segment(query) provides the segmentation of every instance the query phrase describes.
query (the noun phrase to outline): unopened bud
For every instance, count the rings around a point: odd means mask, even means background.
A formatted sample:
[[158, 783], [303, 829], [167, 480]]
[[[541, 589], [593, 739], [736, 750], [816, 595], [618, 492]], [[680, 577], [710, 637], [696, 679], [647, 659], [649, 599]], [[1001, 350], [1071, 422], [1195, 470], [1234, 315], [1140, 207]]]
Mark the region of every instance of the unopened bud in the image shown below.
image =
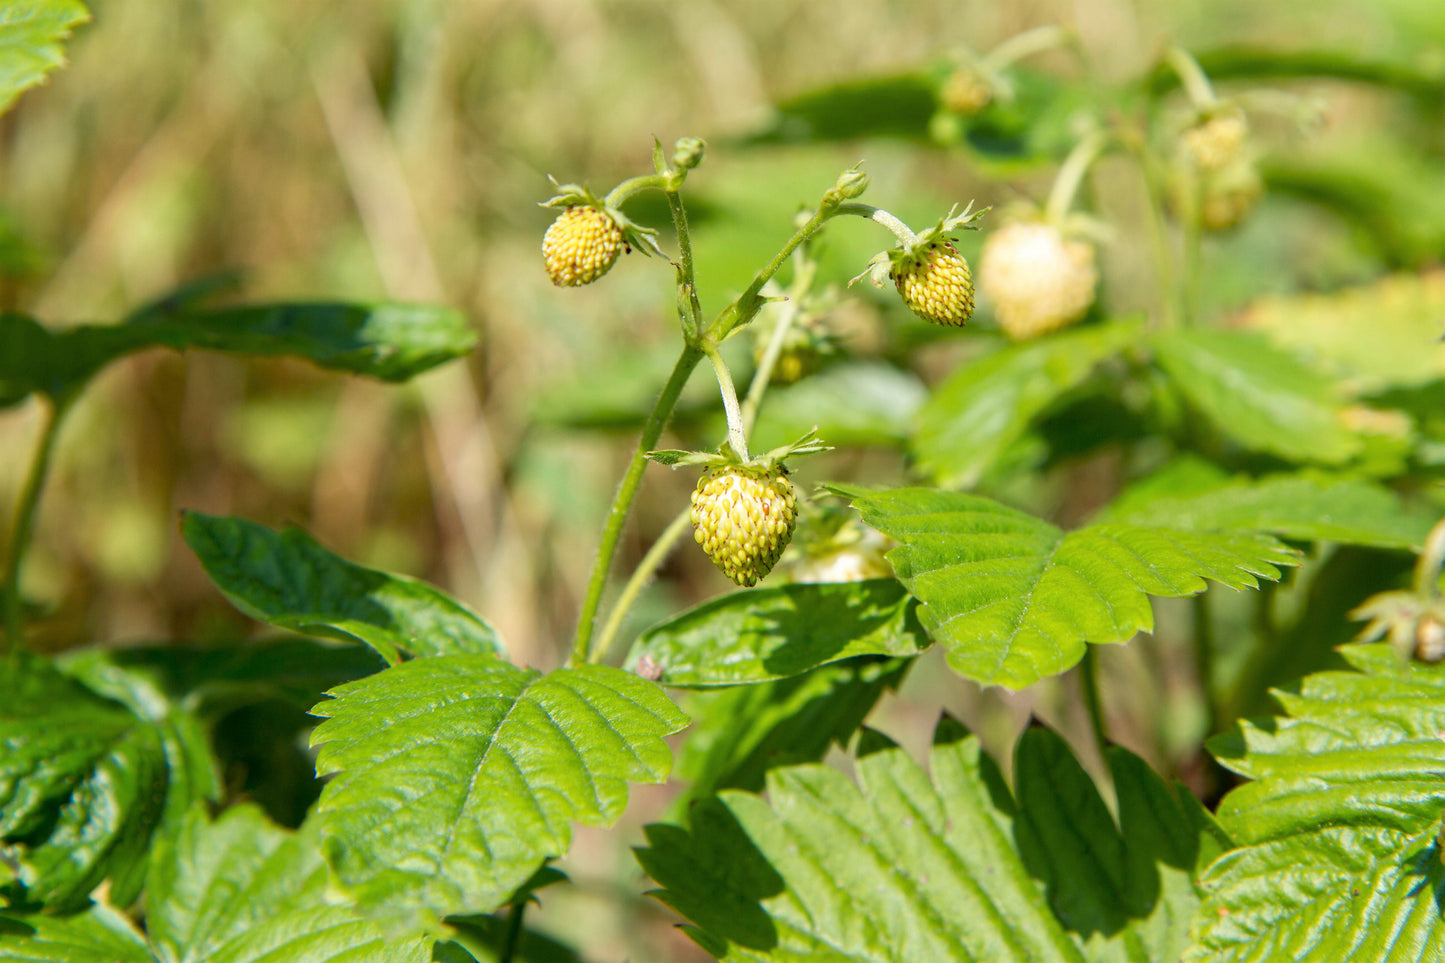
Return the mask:
[[870, 181], [869, 175], [859, 168], [855, 167], [841, 173], [834, 186], [825, 194], [824, 205], [835, 205], [861, 196], [866, 190]]
[[705, 143], [702, 139], [688, 137], [677, 140], [675, 144], [675, 150], [672, 160], [674, 166], [680, 169], [687, 170], [697, 167], [703, 159], [705, 148]]

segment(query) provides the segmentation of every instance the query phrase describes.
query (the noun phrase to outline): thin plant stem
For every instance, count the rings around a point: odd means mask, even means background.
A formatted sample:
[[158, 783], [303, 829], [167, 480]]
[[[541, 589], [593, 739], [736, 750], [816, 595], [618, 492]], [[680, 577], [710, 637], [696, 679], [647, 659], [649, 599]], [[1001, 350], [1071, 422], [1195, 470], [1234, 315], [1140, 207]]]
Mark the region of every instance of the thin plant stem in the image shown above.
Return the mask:
[[1160, 294], [1161, 321], [1165, 328], [1176, 327], [1178, 316], [1178, 294], [1175, 290], [1173, 260], [1170, 250], [1163, 208], [1164, 203], [1163, 188], [1158, 171], [1147, 147], [1140, 146], [1137, 155], [1148, 196], [1150, 241], [1157, 276], [1156, 280]]
[[1219, 731], [1221, 711], [1216, 694], [1215, 665], [1215, 642], [1212, 615], [1210, 611], [1208, 593], [1201, 593], [1191, 598], [1195, 670], [1205, 707], [1207, 733], [1213, 735]]
[[1201, 249], [1202, 225], [1202, 215], [1197, 185], [1191, 191], [1189, 206], [1183, 228], [1182, 272], [1183, 280], [1181, 323], [1187, 327], [1195, 323], [1198, 317], [1202, 278]]
[[1001, 42], [980, 60], [981, 67], [998, 72], [1021, 59], [1068, 43], [1072, 38], [1071, 32], [1055, 24], [1035, 28], [1018, 33]]
[[741, 406], [743, 428], [745, 433], [750, 432], [755, 422], [774, 369], [788, 335], [801, 311], [799, 300], [810, 285], [815, 270], [812, 262], [805, 262], [797, 267], [798, 279], [792, 286], [789, 301], [782, 307], [777, 324], [765, 348]]
[[1109, 745], [1109, 740], [1102, 705], [1100, 680], [1098, 670], [1096, 648], [1092, 646], [1087, 646], [1080, 667], [1081, 671], [1080, 679], [1086, 708], [1099, 751], [1103, 753]]
[[51, 399], [49, 415], [34, 453], [16, 510], [6, 562], [3, 586], [4, 622], [6, 630], [6, 650], [16, 652], [23, 646], [24, 622], [20, 589], [22, 565], [57, 438], [72, 399], [68, 396]]
[[861, 203], [846, 203], [839, 206], [839, 213], [848, 214], [868, 218], [889, 229], [905, 248], [917, 244], [918, 239], [915, 233], [900, 219], [886, 210]]
[[729, 370], [717, 347], [709, 346], [705, 349], [708, 358], [712, 365], [717, 379], [728, 425], [729, 443], [737, 457], [745, 463], [750, 460], [740, 408], [734, 384]]
[[604, 205], [610, 207], [617, 207], [628, 198], [646, 189], [658, 189], [670, 193], [675, 193], [668, 189], [671, 181], [668, 175], [658, 174], [637, 176], [623, 181], [614, 187], [603, 200]]
[[1190, 100], [1196, 107], [1207, 108], [1217, 103], [1218, 99], [1211, 83], [1196, 59], [1186, 51], [1178, 47], [1172, 47], [1166, 52], [1165, 60], [1178, 76], [1185, 91]]
[[800, 226], [773, 258], [757, 274], [744, 292], [718, 315], [708, 327], [703, 336], [717, 344], [721, 343], [732, 330], [751, 321], [764, 302], [760, 295], [763, 286], [773, 278], [796, 249], [815, 234], [830, 219], [838, 213], [856, 213], [846, 209], [855, 205], [844, 204], [830, 208], [821, 208], [812, 214], [804, 224]]
[[684, 316], [684, 333], [687, 341], [694, 341], [699, 337], [701, 326], [701, 307], [697, 297], [693, 256], [686, 212], [679, 191], [669, 188], [665, 192], [675, 224], [680, 256], [680, 295], [686, 299], [686, 310], [682, 312]]
[[581, 664], [588, 660], [596, 618], [610, 567], [628, 514], [648, 461], [646, 453], [654, 449], [689, 377], [704, 355], [701, 349], [688, 344], [683, 349], [645, 425], [637, 447], [617, 491], [606, 520], [574, 637], [570, 663]]
[[1045, 217], [1049, 224], [1057, 225], [1061, 224], [1089, 168], [1108, 142], [1108, 136], [1102, 131], [1095, 131], [1077, 144], [1066, 158], [1057, 175], [1046, 203]]
[[666, 557], [685, 533], [691, 521], [691, 508], [680, 512], [647, 551], [614, 603], [591, 656], [591, 661], [606, 662], [627, 614]]
[[511, 905], [506, 922], [506, 929], [499, 959], [499, 963], [512, 963], [520, 944], [523, 920], [528, 900], [524, 898]]

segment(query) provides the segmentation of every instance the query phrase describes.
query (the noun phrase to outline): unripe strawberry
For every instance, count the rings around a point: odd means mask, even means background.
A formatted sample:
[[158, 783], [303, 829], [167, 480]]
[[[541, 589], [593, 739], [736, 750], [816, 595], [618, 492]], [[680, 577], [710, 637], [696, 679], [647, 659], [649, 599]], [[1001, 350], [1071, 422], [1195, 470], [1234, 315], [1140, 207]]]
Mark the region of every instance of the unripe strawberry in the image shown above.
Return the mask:
[[610, 269], [625, 246], [622, 230], [607, 212], [589, 205], [580, 205], [567, 208], [546, 231], [542, 246], [546, 270], [555, 286], [577, 286], [594, 282]]
[[917, 250], [897, 259], [890, 267], [889, 274], [906, 305], [917, 315], [933, 323], [961, 327], [972, 315], [974, 304], [972, 277], [967, 262], [948, 238], [928, 242]]
[[711, 469], [704, 473], [691, 497], [691, 515], [696, 540], [721, 571], [737, 584], [746, 587], [753, 585], [773, 568], [793, 535], [796, 516], [796, 495], [781, 466], [768, 469], [730, 465]]
[[1211, 172], [1203, 178], [1201, 186], [1200, 219], [1202, 226], [1211, 231], [1222, 231], [1236, 226], [1253, 210], [1263, 194], [1264, 184], [1255, 165], [1247, 161], [1237, 161], [1222, 170]]
[[1245, 117], [1236, 111], [1216, 114], [1188, 129], [1181, 136], [1181, 146], [1185, 159], [1202, 172], [1218, 171], [1228, 166], [1241, 157], [1249, 132]]
[[977, 70], [969, 67], [961, 67], [953, 72], [944, 83], [939, 92], [939, 100], [944, 108], [960, 115], [969, 116], [981, 111], [993, 100], [993, 92], [987, 83]]
[[986, 238], [980, 258], [980, 290], [992, 300], [1001, 329], [1013, 340], [1026, 340], [1066, 325], [1080, 318], [1093, 302], [1097, 276], [1093, 247], [1085, 241], [1067, 239], [1057, 227], [1043, 222], [1025, 221], [1006, 225]]

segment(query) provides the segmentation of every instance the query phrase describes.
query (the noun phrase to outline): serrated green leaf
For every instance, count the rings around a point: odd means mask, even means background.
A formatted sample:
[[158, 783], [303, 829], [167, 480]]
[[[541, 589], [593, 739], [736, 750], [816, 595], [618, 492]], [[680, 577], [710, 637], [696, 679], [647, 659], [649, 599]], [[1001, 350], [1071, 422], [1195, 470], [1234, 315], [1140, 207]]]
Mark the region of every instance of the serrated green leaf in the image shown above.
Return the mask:
[[1253, 333], [1201, 329], [1161, 331], [1150, 338], [1159, 364], [1185, 398], [1212, 422], [1217, 430], [1247, 448], [1298, 461], [1342, 464], [1365, 450], [1361, 437], [1346, 426], [1336, 383]]
[[157, 963], [147, 948], [144, 938], [125, 915], [109, 906], [97, 905], [83, 913], [68, 917], [57, 917], [41, 914], [19, 915], [0, 909], [0, 952], [8, 963]]
[[1128, 489], [1095, 520], [1194, 531], [1263, 531], [1299, 541], [1331, 541], [1349, 544], [1409, 549], [1420, 546], [1436, 518], [1432, 512], [1408, 509], [1397, 495], [1383, 486], [1362, 479], [1313, 473], [1271, 476], [1258, 480], [1220, 478], [1209, 484], [1190, 463], [1169, 466]]
[[910, 421], [928, 394], [918, 376], [878, 362], [837, 363], [795, 384], [768, 391], [750, 445], [763, 451], [786, 444], [814, 427], [827, 442], [834, 445], [901, 445], [906, 439]]
[[880, 490], [834, 484], [829, 488], [853, 500], [865, 522], [902, 543], [887, 555], [902, 583], [922, 604], [917, 613], [928, 634], [947, 649], [950, 667], [977, 682], [1019, 688], [1071, 668], [1083, 656], [1086, 644], [1120, 643], [1154, 626], [1149, 596], [1180, 597], [1204, 591], [1206, 578], [1236, 589], [1256, 586], [1256, 577], [1278, 578], [1280, 565], [1298, 564], [1298, 555], [1268, 535], [1240, 532], [1193, 532], [1119, 524], [1092, 525], [1071, 532], [983, 497], [919, 488]]
[[922, 74], [904, 74], [893, 76], [852, 80], [799, 95], [777, 104], [775, 117], [766, 129], [753, 135], [758, 142], [838, 140], [872, 136], [888, 136], [921, 139], [927, 136], [928, 123], [936, 109], [937, 97], [934, 81]]
[[194, 719], [146, 688], [143, 681], [115, 670], [105, 679], [87, 680], [102, 686], [102, 694], [124, 699], [125, 705], [106, 698], [37, 657], [24, 656], [0, 662], [0, 690], [8, 694], [0, 709], [0, 741], [7, 749], [0, 757], [0, 837], [16, 864], [25, 899], [59, 910], [79, 907], [98, 884], [109, 878], [113, 902], [124, 907], [139, 894], [151, 844], [173, 830], [183, 812], [197, 799], [215, 798], [218, 780], [203, 731]]
[[861, 655], [910, 656], [927, 647], [928, 641], [915, 614], [916, 605], [895, 579], [877, 579], [858, 582], [798, 584], [736, 592], [700, 605], [646, 631], [635, 644], [627, 666], [635, 670], [645, 659], [650, 672], [661, 671], [656, 680], [669, 686], [700, 687], [755, 683], [799, 674], [823, 664]]
[[296, 355], [323, 367], [400, 382], [469, 352], [476, 340], [463, 315], [450, 308], [384, 303], [372, 305], [320, 302], [269, 304], [207, 310], [186, 307], [174, 313], [143, 312], [129, 323], [110, 325], [81, 325], [53, 331], [21, 315], [0, 315], [0, 405], [16, 403], [32, 392], [58, 397], [79, 388], [103, 366], [127, 354], [154, 347], [213, 350], [250, 356]]
[[1233, 790], [1219, 805], [1218, 819], [1243, 847], [1214, 862], [1200, 880], [1205, 899], [1198, 915], [1189, 959], [1235, 963], [1283, 959], [1306, 961], [1434, 960], [1445, 941], [1445, 873], [1438, 836], [1445, 802], [1445, 667], [1403, 663], [1387, 645], [1354, 645], [1340, 650], [1357, 671], [1322, 673], [1308, 677], [1295, 690], [1275, 693], [1286, 715], [1260, 723], [1241, 723], [1233, 732], [1210, 741], [1210, 749], [1224, 765], [1254, 781]]
[[975, 484], [1017, 440], [1023, 437], [1033, 420], [1071, 389], [1079, 385], [1104, 359], [1117, 355], [1141, 336], [1142, 324], [1136, 321], [1120, 321], [1002, 348], [965, 365], [943, 382], [915, 418], [912, 446], [922, 470], [944, 487], [969, 487]]
[[301, 633], [366, 643], [392, 664], [400, 660], [402, 651], [415, 656], [479, 653], [503, 654], [502, 646], [492, 627], [441, 590], [409, 577], [385, 573], [355, 565], [330, 552], [299, 528], [289, 527], [279, 532], [243, 519], [188, 512], [183, 517], [182, 534], [217, 587], [243, 613], [278, 627]]
[[756, 684], [690, 692], [683, 706], [693, 722], [678, 756], [674, 777], [692, 783], [678, 804], [726, 789], [762, 790], [768, 769], [820, 760], [833, 743], [846, 744], [885, 690], [895, 688], [910, 664], [910, 660], [858, 658], [823, 666], [802, 675]]
[[432, 939], [387, 940], [375, 924], [360, 918], [348, 907], [328, 903], [327, 873], [313, 828], [294, 833], [274, 827], [255, 806], [243, 805], [228, 810], [212, 823], [200, 806], [190, 810], [175, 837], [158, 843], [149, 876], [146, 920], [149, 947], [124, 917], [102, 905], [70, 917], [31, 916], [0, 918], [0, 950], [4, 959], [73, 963], [350, 963], [426, 963], [432, 959]]
[[43, 82], [50, 72], [64, 65], [65, 59], [61, 45], [74, 28], [89, 21], [90, 15], [85, 6], [77, 0], [11, 0], [0, 9], [0, 113], [8, 111], [21, 93]]
[[491, 912], [548, 859], [565, 853], [570, 843], [572, 822], [607, 825], [619, 816], [627, 800], [627, 781], [659, 782], [666, 777], [672, 758], [663, 738], [688, 722], [656, 685], [620, 670], [598, 666], [564, 668], [544, 676], [486, 656], [457, 655], [411, 661], [337, 689], [313, 712], [327, 719], [314, 732], [320, 774], [333, 776], [317, 807], [327, 857], [341, 885], [367, 911], [400, 927], [425, 926], [444, 914]]
[[946, 719], [936, 734], [928, 776], [901, 751], [874, 733], [860, 745], [856, 786], [835, 770], [815, 764], [775, 770], [768, 775], [766, 803], [758, 796], [729, 790], [693, 809], [690, 827], [652, 826], [638, 861], [664, 888], [658, 896], [694, 923], [693, 939], [721, 960], [784, 961], [1165, 960], [1181, 946], [1197, 899], [1189, 881], [1209, 831], [1191, 801], [1182, 801], [1141, 762], [1122, 750], [1110, 750], [1111, 768], [1119, 790], [1122, 827], [1115, 825], [1097, 791], [1056, 735], [1038, 732], [1019, 745], [1017, 800], [975, 739]]

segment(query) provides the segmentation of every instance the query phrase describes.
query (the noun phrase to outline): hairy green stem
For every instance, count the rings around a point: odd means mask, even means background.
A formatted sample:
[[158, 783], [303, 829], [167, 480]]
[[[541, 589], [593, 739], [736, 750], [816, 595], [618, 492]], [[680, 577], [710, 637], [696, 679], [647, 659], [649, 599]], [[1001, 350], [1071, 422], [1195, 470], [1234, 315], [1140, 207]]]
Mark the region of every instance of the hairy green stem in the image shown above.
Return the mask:
[[34, 453], [16, 510], [4, 575], [3, 590], [4, 619], [7, 651], [16, 652], [23, 646], [24, 622], [20, 583], [23, 561], [57, 438], [71, 401], [69, 397], [51, 399], [49, 415]]
[[620, 484], [606, 520], [573, 641], [571, 664], [581, 664], [588, 660], [597, 612], [622, 530], [648, 461], [645, 454], [655, 448], [690, 374], [705, 354], [702, 350], [689, 344], [685, 346], [645, 425], [637, 447]]
[[707, 345], [704, 350], [714, 370], [724, 407], [728, 426], [729, 444], [739, 459], [746, 463], [750, 458], [738, 400], [734, 383], [726, 363], [716, 346]]
[[764, 302], [760, 295], [763, 286], [773, 278], [796, 249], [804, 242], [810, 238], [832, 217], [855, 205], [843, 204], [837, 206], [821, 208], [812, 214], [804, 224], [800, 226], [773, 258], [758, 273], [745, 291], [713, 320], [703, 336], [719, 345], [733, 330], [751, 321]]
[[849, 214], [870, 219], [890, 230], [905, 248], [916, 244], [918, 239], [915, 233], [900, 219], [886, 210], [861, 203], [846, 203], [839, 206], [838, 213]]
[[800, 299], [810, 286], [816, 271], [816, 263], [799, 256], [795, 268], [795, 279], [789, 291], [789, 301], [783, 305], [777, 324], [761, 357], [742, 405], [742, 421], [745, 434], [750, 432], [756, 420], [762, 400], [787, 337], [801, 311]]
[[686, 298], [684, 333], [686, 341], [693, 342], [700, 336], [702, 313], [696, 290], [694, 263], [686, 212], [679, 192], [674, 188], [665, 191], [676, 229], [680, 258], [681, 282], [685, 290], [679, 293]]
[[1109, 740], [1102, 706], [1101, 689], [1097, 663], [1097, 655], [1095, 647], [1091, 645], [1086, 648], [1080, 667], [1081, 671], [1080, 679], [1086, 708], [1092, 729], [1100, 752], [1103, 753], [1109, 745]]
[[667, 175], [652, 174], [650, 175], [641, 175], [625, 180], [614, 187], [603, 199], [603, 204], [608, 207], [618, 208], [627, 198], [644, 190], [656, 189], [675, 194], [676, 187], [672, 185], [672, 178]]
[[592, 654], [591, 661], [606, 662], [627, 614], [666, 557], [687, 530], [691, 520], [691, 508], [681, 511], [647, 551], [614, 603]]

